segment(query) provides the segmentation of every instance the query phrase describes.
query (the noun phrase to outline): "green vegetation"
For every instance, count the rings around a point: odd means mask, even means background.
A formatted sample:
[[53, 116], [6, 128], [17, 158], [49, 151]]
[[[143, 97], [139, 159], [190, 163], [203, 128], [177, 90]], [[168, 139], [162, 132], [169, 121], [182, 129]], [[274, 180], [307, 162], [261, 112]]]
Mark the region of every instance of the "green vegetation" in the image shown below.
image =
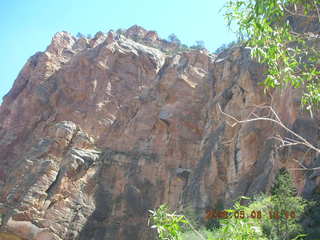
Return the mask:
[[153, 224], [150, 228], [156, 228], [157, 230], [158, 235], [161, 240], [163, 239], [170, 240], [178, 240], [182, 239], [182, 237], [183, 227], [184, 227], [189, 223], [185, 216], [181, 215], [177, 215], [175, 212], [171, 213], [166, 205], [162, 205], [157, 209], [153, 211], [151, 210], [148, 211], [151, 213], [151, 219]]
[[[296, 192], [291, 177], [288, 172], [284, 170], [280, 170], [273, 185], [270, 196], [263, 195], [257, 196], [249, 205], [241, 204], [241, 201], [248, 201], [250, 198], [242, 197], [234, 205], [233, 209], [229, 209], [224, 211], [219, 211], [220, 217], [218, 217], [218, 225], [212, 228], [206, 228], [194, 222], [194, 217], [188, 217], [171, 212], [167, 206], [163, 205], [156, 210], [151, 212], [150, 220], [152, 224], [152, 228], [156, 229], [160, 240], [168, 239], [173, 240], [203, 239], [212, 240], [272, 240], [304, 239], [305, 235], [302, 232], [302, 228], [299, 221], [308, 203], [300, 197], [296, 196]], [[211, 214], [209, 218], [215, 216]]]
[[76, 35], [77, 38], [86, 38], [91, 39], [92, 37], [92, 35], [90, 34], [85, 35], [85, 34], [78, 32]]
[[235, 46], [240, 45], [240, 42], [238, 41], [233, 41], [227, 44], [223, 44], [213, 52], [216, 54], [219, 54], [225, 50], [231, 48]]
[[168, 40], [172, 43], [174, 43], [178, 45], [182, 44], [181, 43], [181, 42], [177, 36], [173, 33], [168, 36]]
[[85, 35], [79, 32], [76, 34], [77, 39], [78, 38], [84, 38], [85, 36]]
[[226, 12], [225, 16], [231, 28], [235, 28], [241, 41], [247, 46], [252, 48], [252, 57], [267, 66], [266, 77], [264, 84], [266, 89], [278, 87], [281, 88], [291, 86], [295, 88], [303, 88], [304, 92], [302, 99], [302, 105], [311, 112], [319, 106], [320, 100], [320, 69], [319, 62], [320, 52], [315, 47], [318, 36], [317, 33], [304, 33], [302, 29], [297, 29], [293, 27], [298, 18], [306, 25], [310, 24], [310, 19], [317, 19], [317, 25], [320, 21], [319, 4], [319, 0], [229, 0], [225, 7]]
[[190, 48], [193, 49], [199, 49], [200, 50], [205, 49], [205, 45], [204, 41], [200, 40], [196, 41], [196, 44], [191, 46]]
[[271, 194], [269, 208], [272, 208], [275, 213], [279, 213], [279, 219], [273, 218], [264, 225], [265, 232], [275, 240], [283, 240], [290, 239], [302, 231], [302, 227], [297, 221], [296, 216], [301, 216], [304, 212], [307, 202], [301, 198], [296, 196], [296, 190], [294, 187], [291, 177], [287, 171], [282, 168], [276, 177], [275, 184], [271, 190]]
[[168, 41], [172, 43], [174, 43], [179, 47], [176, 51], [175, 53], [192, 49], [202, 50], [205, 49], [205, 45], [204, 41], [200, 40], [196, 41], [194, 45], [190, 46], [190, 47], [185, 44], [182, 44], [178, 37], [173, 33], [168, 36]]

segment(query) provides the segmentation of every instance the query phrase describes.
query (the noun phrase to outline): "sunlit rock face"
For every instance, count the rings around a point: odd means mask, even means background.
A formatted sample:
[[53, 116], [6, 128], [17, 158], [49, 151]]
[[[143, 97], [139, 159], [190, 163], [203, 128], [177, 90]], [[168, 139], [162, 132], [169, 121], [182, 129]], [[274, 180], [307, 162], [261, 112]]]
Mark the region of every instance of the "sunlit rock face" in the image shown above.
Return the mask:
[[[134, 26], [126, 31], [98, 33], [92, 39], [76, 38], [65, 32], [57, 33], [46, 51], [37, 53], [28, 60], [0, 108], [0, 187], [1, 239], [56, 240], [107, 240], [111, 239], [130, 240], [153, 239], [153, 234], [147, 225], [148, 210], [165, 203], [176, 209], [186, 206], [192, 206], [200, 216], [206, 208], [222, 202], [227, 206], [240, 195], [251, 195], [269, 189], [278, 169], [282, 167], [289, 169], [299, 167], [297, 160], [303, 160], [305, 165], [310, 165], [316, 157], [314, 153], [300, 147], [277, 149], [278, 143], [271, 137], [284, 132], [271, 122], [261, 121], [230, 127], [231, 120], [222, 115], [218, 108], [219, 104], [223, 111], [239, 119], [247, 118], [257, 105], [272, 105], [286, 125], [315, 144], [319, 141], [319, 115], [312, 119], [300, 109], [299, 102], [301, 94], [298, 90], [272, 91], [265, 94], [260, 84], [264, 77], [262, 67], [250, 59], [250, 49], [234, 48], [215, 56], [206, 51], [194, 50], [180, 51], [175, 44], [160, 39], [156, 32]], [[303, 171], [291, 171], [300, 193], [309, 194], [316, 190], [319, 185], [319, 173], [305, 176]], [[267, 114], [266, 110], [259, 110], [257, 114]]]

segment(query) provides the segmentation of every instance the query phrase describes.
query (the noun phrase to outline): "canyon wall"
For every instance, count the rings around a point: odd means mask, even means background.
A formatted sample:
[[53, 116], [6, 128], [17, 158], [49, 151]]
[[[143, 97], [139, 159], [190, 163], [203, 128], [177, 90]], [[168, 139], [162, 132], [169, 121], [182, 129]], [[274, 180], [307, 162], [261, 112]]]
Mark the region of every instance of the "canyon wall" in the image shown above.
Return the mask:
[[178, 210], [190, 206], [201, 216], [209, 206], [213, 207], [222, 202], [229, 207], [233, 200], [242, 195], [250, 196], [269, 189], [279, 168], [286, 167], [292, 174], [299, 193], [307, 196], [319, 190], [319, 174], [315, 171], [307, 175], [302, 171], [289, 170], [301, 167], [298, 161], [312, 168], [320, 159], [312, 152], [300, 146], [279, 149], [279, 143], [272, 137], [278, 134], [291, 137], [273, 122], [257, 121], [231, 127], [232, 120], [221, 113], [218, 106], [225, 112], [239, 119], [246, 119], [254, 109], [257, 114], [266, 115], [268, 111], [256, 106], [271, 105], [277, 111], [282, 121], [290, 128], [315, 145], [319, 142], [319, 115], [312, 117], [300, 107], [301, 89], [270, 90], [265, 93], [262, 85], [264, 68], [250, 59], [250, 49], [239, 47], [228, 49], [217, 56], [205, 50], [180, 49], [178, 45], [160, 39], [156, 32], [134, 26], [125, 31], [104, 33], [100, 32], [91, 39], [74, 37], [66, 32], [57, 33], [46, 50], [31, 57], [20, 72], [13, 86], [0, 107], [0, 208], [1, 220], [0, 239], [55, 240], [114, 240], [135, 240], [152, 239], [152, 233], [147, 225], [148, 210], [165, 203]]

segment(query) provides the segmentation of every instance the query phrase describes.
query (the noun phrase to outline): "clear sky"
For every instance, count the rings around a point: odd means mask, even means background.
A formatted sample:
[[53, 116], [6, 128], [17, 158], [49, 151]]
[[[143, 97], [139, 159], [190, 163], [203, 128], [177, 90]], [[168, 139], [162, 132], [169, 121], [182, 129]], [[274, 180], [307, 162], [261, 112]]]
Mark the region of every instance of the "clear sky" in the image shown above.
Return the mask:
[[94, 35], [98, 31], [106, 32], [111, 29], [128, 28], [136, 23], [149, 30], [155, 30], [163, 38], [167, 38], [171, 33], [175, 33], [182, 42], [188, 45], [194, 44], [196, 40], [203, 40], [207, 48], [212, 51], [222, 45], [235, 39], [234, 35], [227, 29], [222, 12], [219, 12], [226, 0], [109, 0], [30, 0], [26, 1], [18, 0], [1, 1], [0, 10], [0, 28], [1, 32], [0, 39], [0, 104], [3, 96], [8, 92], [19, 72], [29, 57], [38, 51], [44, 51], [50, 42], [52, 37], [56, 32], [65, 30], [75, 35], [78, 32]]

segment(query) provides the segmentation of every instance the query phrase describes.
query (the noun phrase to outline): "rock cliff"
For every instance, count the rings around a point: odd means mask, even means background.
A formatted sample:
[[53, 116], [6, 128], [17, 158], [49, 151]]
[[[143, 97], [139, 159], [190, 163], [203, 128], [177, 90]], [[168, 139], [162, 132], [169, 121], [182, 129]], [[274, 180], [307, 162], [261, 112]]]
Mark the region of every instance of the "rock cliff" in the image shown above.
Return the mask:
[[[110, 240], [129, 240], [152, 239], [152, 235], [147, 226], [147, 210], [165, 203], [176, 209], [191, 205], [201, 216], [207, 207], [223, 202], [227, 206], [234, 199], [241, 195], [249, 195], [268, 190], [278, 169], [284, 167], [288, 169], [300, 167], [296, 160], [303, 160], [305, 165], [314, 166], [317, 155], [300, 147], [278, 149], [278, 143], [271, 137], [283, 131], [270, 122], [254, 122], [234, 127], [228, 126], [226, 118], [217, 110], [218, 103], [226, 113], [241, 119], [247, 118], [256, 105], [272, 105], [286, 125], [316, 145], [319, 140], [319, 115], [312, 119], [299, 106], [301, 91], [294, 89], [271, 91], [265, 94], [260, 84], [263, 80], [263, 67], [250, 59], [250, 49], [236, 47], [225, 51], [217, 56], [205, 50], [180, 49], [178, 45], [160, 39], [156, 32], [133, 26], [127, 30], [105, 33], [99, 32], [91, 39], [74, 37], [66, 32], [57, 33], [47, 49], [32, 56], [22, 69], [9, 93], [5, 97], [0, 109], [0, 208], [1, 218], [0, 239], [55, 240]], [[305, 175], [305, 171], [291, 171], [300, 194], [307, 195], [319, 190], [319, 173]]]

